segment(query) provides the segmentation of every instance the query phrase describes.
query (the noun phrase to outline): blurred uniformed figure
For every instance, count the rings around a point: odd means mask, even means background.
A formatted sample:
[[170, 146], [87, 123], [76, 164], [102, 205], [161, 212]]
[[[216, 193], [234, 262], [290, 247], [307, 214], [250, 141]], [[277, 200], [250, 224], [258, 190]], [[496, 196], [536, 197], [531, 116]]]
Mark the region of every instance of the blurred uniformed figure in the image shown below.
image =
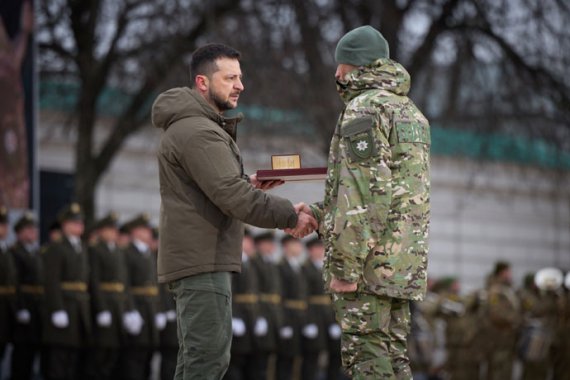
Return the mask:
[[561, 291], [561, 301], [560, 305], [561, 311], [556, 332], [554, 356], [554, 372], [553, 379], [570, 380], [570, 359], [570, 272], [567, 272], [565, 276], [563, 289]]
[[111, 379], [117, 376], [121, 346], [123, 339], [122, 319], [127, 307], [128, 300], [126, 292], [127, 278], [127, 269], [124, 253], [117, 248], [118, 229], [117, 225], [118, 221], [116, 213], [111, 213], [95, 223], [93, 232], [97, 237], [97, 242], [92, 242], [88, 249], [90, 268], [90, 285], [93, 326], [93, 341], [94, 347], [89, 358], [89, 371], [91, 379]]
[[512, 277], [510, 264], [503, 262], [497, 262], [494, 269], [492, 277], [489, 280], [487, 313], [489, 320], [488, 333], [492, 340], [487, 360], [488, 371], [487, 378], [490, 380], [500, 380], [511, 379], [514, 361], [515, 346], [517, 338], [517, 332], [521, 322], [520, 305], [518, 298], [512, 286]]
[[80, 360], [88, 343], [91, 324], [88, 288], [88, 260], [81, 238], [84, 231], [83, 215], [78, 203], [72, 203], [60, 212], [58, 219], [61, 224], [62, 236], [61, 240], [50, 243], [42, 250], [42, 262], [44, 269], [45, 313], [43, 327], [44, 342], [46, 346], [45, 359], [43, 363], [44, 375], [47, 380], [64, 379], [78, 379], [84, 367]]
[[312, 380], [321, 378], [318, 366], [319, 356], [323, 352], [327, 353], [327, 365], [324, 378], [328, 380], [339, 380], [344, 379], [341, 369], [340, 344], [341, 329], [336, 322], [329, 295], [325, 293], [322, 272], [324, 256], [324, 243], [317, 236], [306, 243], [308, 257], [303, 266], [303, 274], [307, 283], [308, 303], [307, 325], [315, 324], [317, 332], [312, 336], [303, 335], [303, 353], [302, 380]]
[[317, 324], [306, 325], [307, 301], [307, 285], [302, 272], [302, 263], [303, 245], [300, 240], [287, 234], [281, 241], [283, 253], [283, 257], [278, 266], [282, 285], [281, 294], [283, 309], [283, 323], [279, 330], [277, 365], [277, 380], [289, 380], [298, 378], [300, 366], [302, 336], [315, 337], [318, 332]]
[[14, 229], [17, 239], [16, 243], [11, 247], [10, 252], [13, 257], [16, 269], [18, 282], [16, 312], [16, 322], [14, 326], [14, 347], [11, 370], [13, 380], [24, 379], [32, 379], [35, 359], [40, 354], [42, 330], [42, 309], [44, 289], [42, 261], [39, 253], [37, 220], [31, 212], [25, 212], [15, 224]]
[[[160, 369], [159, 374], [161, 380], [173, 380], [176, 370], [177, 358], [179, 345], [177, 333], [176, 312], [176, 305], [173, 295], [168, 289], [168, 284], [159, 284], [159, 295], [160, 299], [159, 308], [164, 317], [158, 314], [158, 327], [162, 327], [160, 319], [164, 319], [166, 322], [163, 328], [159, 330]], [[157, 258], [159, 243], [159, 231], [157, 227], [154, 227], [152, 233], [153, 237], [151, 247], [153, 253]]]
[[164, 314], [159, 312], [159, 291], [157, 286], [156, 259], [151, 250], [152, 236], [152, 228], [148, 214], [141, 214], [127, 223], [126, 228], [130, 235], [131, 241], [125, 250], [128, 278], [128, 292], [133, 301], [134, 310], [127, 312], [124, 317], [124, 323], [127, 331], [126, 346], [123, 352], [123, 380], [145, 380], [149, 378], [151, 361], [154, 351], [158, 345], [158, 331], [164, 328], [166, 323]]
[[258, 281], [259, 293], [259, 309], [260, 315], [254, 327], [254, 331], [256, 348], [257, 378], [262, 379], [268, 378], [273, 379], [275, 375], [274, 355], [277, 349], [277, 339], [282, 323], [281, 296], [281, 283], [279, 270], [275, 262], [276, 245], [274, 240], [275, 238], [273, 232], [267, 231], [256, 235], [254, 239], [257, 255], [251, 260], [252, 268]]
[[242, 272], [232, 274], [232, 327], [233, 337], [232, 341], [230, 365], [224, 379], [229, 380], [255, 380], [259, 378], [259, 374], [256, 371], [256, 358], [255, 354], [256, 346], [254, 330], [257, 321], [259, 317], [259, 294], [258, 283], [251, 260], [255, 255], [255, 246], [250, 232], [246, 229], [244, 235], [242, 246]]
[[62, 236], [61, 226], [60, 222], [56, 219], [49, 225], [48, 230], [48, 242], [56, 242], [61, 240]]
[[444, 367], [449, 379], [454, 380], [478, 380], [482, 358], [477, 342], [479, 332], [477, 295], [473, 294], [462, 297], [460, 295], [460, 286], [457, 278], [450, 278], [441, 280], [440, 295], [439, 314], [445, 322], [445, 341], [447, 356]]
[[[11, 341], [12, 330], [14, 319], [16, 292], [16, 276], [14, 263], [12, 257], [8, 252], [6, 240], [8, 232], [8, 210], [4, 207], [0, 207], [0, 364], [4, 358], [6, 345]], [[0, 365], [0, 379], [2, 375], [2, 369]]]
[[560, 314], [560, 298], [558, 293], [563, 283], [564, 277], [560, 270], [553, 268], [545, 268], [535, 274], [525, 277], [525, 283], [519, 294], [524, 322], [518, 346], [518, 354], [523, 363], [523, 380], [540, 380], [549, 378], [552, 368], [555, 333]]

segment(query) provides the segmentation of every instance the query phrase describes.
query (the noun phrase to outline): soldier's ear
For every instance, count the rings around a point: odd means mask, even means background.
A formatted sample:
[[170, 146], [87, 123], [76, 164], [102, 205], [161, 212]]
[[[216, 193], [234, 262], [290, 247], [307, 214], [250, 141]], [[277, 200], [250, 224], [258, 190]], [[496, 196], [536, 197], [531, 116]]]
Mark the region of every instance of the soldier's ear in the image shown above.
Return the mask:
[[195, 78], [195, 86], [200, 92], [204, 92], [208, 91], [209, 85], [209, 79], [207, 76], [203, 75], [197, 75]]

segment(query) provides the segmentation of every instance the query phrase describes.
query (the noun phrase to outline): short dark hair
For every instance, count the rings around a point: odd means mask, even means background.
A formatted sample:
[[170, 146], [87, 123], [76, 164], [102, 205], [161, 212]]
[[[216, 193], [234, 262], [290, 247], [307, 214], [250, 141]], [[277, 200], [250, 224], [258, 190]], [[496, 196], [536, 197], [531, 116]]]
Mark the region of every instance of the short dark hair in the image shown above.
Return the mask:
[[241, 57], [241, 53], [235, 49], [223, 44], [207, 44], [194, 51], [190, 65], [191, 87], [195, 85], [194, 81], [197, 75], [204, 75], [209, 77], [212, 74], [218, 70], [215, 61], [220, 58], [229, 58], [239, 60]]

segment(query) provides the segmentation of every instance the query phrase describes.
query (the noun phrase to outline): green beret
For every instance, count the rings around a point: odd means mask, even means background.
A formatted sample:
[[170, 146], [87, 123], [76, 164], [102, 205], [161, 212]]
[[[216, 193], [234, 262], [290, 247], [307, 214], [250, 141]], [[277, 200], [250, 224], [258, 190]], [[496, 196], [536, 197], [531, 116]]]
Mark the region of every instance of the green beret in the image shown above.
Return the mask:
[[354, 29], [344, 35], [338, 42], [335, 53], [335, 59], [338, 64], [349, 64], [355, 66], [365, 66], [381, 58], [389, 58], [389, 46], [386, 40], [379, 31], [368, 25]]
[[37, 226], [37, 222], [32, 212], [28, 211], [26, 211], [16, 222], [13, 228], [16, 233], [20, 231], [24, 228], [30, 226]]

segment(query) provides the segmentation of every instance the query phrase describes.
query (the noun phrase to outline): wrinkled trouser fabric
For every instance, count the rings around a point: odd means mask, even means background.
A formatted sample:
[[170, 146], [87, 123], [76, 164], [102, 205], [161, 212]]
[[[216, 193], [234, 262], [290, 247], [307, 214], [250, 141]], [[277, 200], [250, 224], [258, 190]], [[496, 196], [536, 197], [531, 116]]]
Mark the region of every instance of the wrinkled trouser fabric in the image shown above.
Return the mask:
[[357, 293], [333, 294], [333, 304], [337, 320], [342, 329], [341, 346], [341, 351], [343, 366], [354, 380], [390, 379], [405, 380], [412, 379], [407, 352], [407, 339], [410, 329], [410, 314], [409, 301], [376, 295]]
[[218, 272], [214, 273], [206, 273], [188, 277], [169, 283], [170, 290], [174, 295], [176, 306], [179, 347], [176, 367], [175, 380], [213, 380], [222, 379], [229, 365], [232, 333], [231, 318], [231, 278], [229, 272]]

